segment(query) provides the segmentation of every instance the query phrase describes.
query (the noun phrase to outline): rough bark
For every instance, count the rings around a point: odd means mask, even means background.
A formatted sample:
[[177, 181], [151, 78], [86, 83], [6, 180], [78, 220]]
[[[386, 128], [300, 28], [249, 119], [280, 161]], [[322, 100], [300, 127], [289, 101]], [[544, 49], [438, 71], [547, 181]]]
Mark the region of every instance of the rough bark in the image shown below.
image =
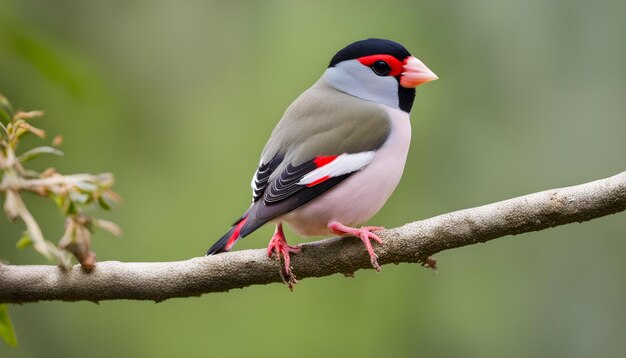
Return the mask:
[[[253, 285], [281, 282], [280, 263], [267, 257], [264, 249], [241, 251], [175, 262], [134, 263], [100, 262], [92, 272], [86, 274], [78, 264], [70, 270], [63, 271], [55, 266], [28, 266], [0, 265], [0, 303], [16, 303], [52, 300], [74, 301], [83, 300], [95, 301], [117, 299], [151, 300], [160, 301], [175, 297], [197, 296], [205, 293], [226, 291]], [[449, 213], [381, 232], [384, 245], [375, 245], [380, 264], [399, 263], [419, 263], [429, 266], [435, 265], [430, 256], [440, 251], [488, 241], [500, 237], [534, 231], [575, 222], [581, 222], [626, 210], [626, 171], [612, 177], [580, 185], [531, 194], [482, 206]], [[292, 255], [293, 271], [298, 278], [319, 277], [340, 273], [350, 275], [360, 269], [371, 269], [370, 260], [360, 240], [352, 238], [333, 238], [302, 245], [302, 253]]]

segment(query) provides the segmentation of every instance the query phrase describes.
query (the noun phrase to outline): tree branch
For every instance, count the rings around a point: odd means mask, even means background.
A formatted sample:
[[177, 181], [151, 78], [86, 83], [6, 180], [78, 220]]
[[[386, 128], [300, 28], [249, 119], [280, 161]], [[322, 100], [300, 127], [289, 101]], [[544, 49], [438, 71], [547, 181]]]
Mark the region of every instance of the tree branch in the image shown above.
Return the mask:
[[[0, 265], [0, 303], [16, 303], [52, 300], [74, 301], [83, 300], [96, 301], [112, 299], [161, 300], [176, 297], [198, 296], [205, 293], [226, 291], [251, 285], [281, 282], [280, 265], [277, 261], [268, 259], [264, 249], [247, 250], [177, 262], [145, 263], [100, 262], [91, 273], [85, 273], [78, 264], [66, 272], [54, 266], [26, 266]], [[612, 177], [580, 185], [531, 194], [479, 207], [458, 211], [411, 223], [380, 233], [385, 245], [375, 247], [380, 264], [407, 262], [430, 266], [435, 263], [429, 257], [440, 251], [487, 241], [500, 237], [534, 231], [575, 222], [581, 222], [626, 210], [626, 171]], [[302, 245], [302, 252], [292, 257], [293, 272], [300, 278], [327, 276], [336, 273], [350, 275], [359, 269], [371, 269], [370, 259], [358, 239], [333, 238]]]

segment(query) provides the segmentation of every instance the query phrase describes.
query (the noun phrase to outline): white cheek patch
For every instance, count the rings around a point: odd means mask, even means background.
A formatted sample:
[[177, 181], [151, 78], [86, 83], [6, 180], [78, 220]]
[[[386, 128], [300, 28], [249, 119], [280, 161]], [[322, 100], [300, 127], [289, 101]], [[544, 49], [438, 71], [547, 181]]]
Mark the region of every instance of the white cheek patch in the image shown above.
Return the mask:
[[345, 153], [339, 156], [329, 163], [310, 172], [301, 178], [297, 185], [307, 185], [330, 178], [339, 176], [357, 171], [361, 169], [370, 163], [374, 158], [375, 154], [374, 150], [365, 152], [350, 154]]
[[386, 105], [392, 108], [399, 108], [399, 104], [398, 89], [399, 85], [397, 80], [393, 77], [387, 76], [378, 76], [368, 67], [363, 65], [357, 60], [350, 60], [339, 63], [335, 66], [327, 69], [324, 76], [330, 85], [338, 90], [359, 98]]

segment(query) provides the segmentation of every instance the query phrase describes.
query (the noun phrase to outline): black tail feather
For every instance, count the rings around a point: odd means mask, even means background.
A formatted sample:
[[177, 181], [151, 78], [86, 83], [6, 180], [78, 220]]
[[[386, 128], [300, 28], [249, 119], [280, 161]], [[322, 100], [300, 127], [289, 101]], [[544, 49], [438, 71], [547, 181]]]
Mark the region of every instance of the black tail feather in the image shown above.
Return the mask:
[[235, 222], [233, 227], [223, 236], [207, 251], [206, 256], [220, 253], [227, 252], [241, 236], [240, 237], [240, 232], [247, 220], [247, 212], [240, 219]]
[[212, 245], [210, 249], [206, 252], [206, 256], [222, 253], [227, 251], [225, 247], [236, 228], [236, 226], [234, 226], [223, 236], [216, 242]]

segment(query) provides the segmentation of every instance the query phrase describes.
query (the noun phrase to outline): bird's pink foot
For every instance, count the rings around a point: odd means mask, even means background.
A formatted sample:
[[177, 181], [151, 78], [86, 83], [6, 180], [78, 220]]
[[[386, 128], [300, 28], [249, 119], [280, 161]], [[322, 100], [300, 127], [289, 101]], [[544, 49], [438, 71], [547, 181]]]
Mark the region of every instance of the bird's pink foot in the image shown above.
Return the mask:
[[384, 227], [371, 226], [367, 226], [359, 228], [352, 228], [344, 225], [338, 222], [334, 221], [328, 224], [328, 228], [334, 232], [339, 235], [351, 235], [360, 238], [364, 243], [368, 253], [370, 257], [371, 264], [377, 271], [381, 270], [380, 266], [377, 261], [378, 257], [374, 251], [371, 243], [371, 239], [382, 245], [383, 243], [379, 236], [373, 233], [372, 231], [377, 231], [384, 230]]
[[297, 246], [290, 246], [287, 242], [285, 236], [283, 232], [282, 224], [277, 224], [275, 232], [272, 238], [269, 243], [267, 250], [267, 254], [270, 259], [275, 251], [276, 257], [279, 261], [282, 254], [283, 259], [284, 259], [286, 282], [291, 289], [297, 281], [295, 275], [291, 272], [290, 259], [290, 253], [298, 253], [301, 251], [301, 247]]

